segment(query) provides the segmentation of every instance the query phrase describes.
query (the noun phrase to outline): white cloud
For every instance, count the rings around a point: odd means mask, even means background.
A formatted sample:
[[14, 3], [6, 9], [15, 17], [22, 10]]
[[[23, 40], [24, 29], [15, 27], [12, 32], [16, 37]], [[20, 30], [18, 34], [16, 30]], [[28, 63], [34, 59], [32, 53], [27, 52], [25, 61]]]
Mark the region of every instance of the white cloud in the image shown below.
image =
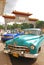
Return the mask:
[[34, 15], [32, 16], [41, 20], [44, 20], [44, 6], [43, 8], [44, 4], [44, 0], [19, 0], [16, 5], [15, 9], [21, 11], [30, 12]]

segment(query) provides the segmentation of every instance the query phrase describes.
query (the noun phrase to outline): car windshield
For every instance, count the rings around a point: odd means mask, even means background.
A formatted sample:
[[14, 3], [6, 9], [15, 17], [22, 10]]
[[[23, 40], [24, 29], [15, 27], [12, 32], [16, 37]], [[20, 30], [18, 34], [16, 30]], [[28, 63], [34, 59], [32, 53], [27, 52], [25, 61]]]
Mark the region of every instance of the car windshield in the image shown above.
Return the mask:
[[10, 33], [14, 33], [13, 34], [18, 32], [15, 30], [6, 30], [4, 34]]
[[18, 32], [16, 30], [12, 30], [12, 31], [10, 32], [14, 34]]
[[28, 34], [37, 35], [41, 35], [41, 33], [42, 35], [41, 30], [34, 30], [28, 29], [30, 30], [24, 30], [24, 34]]
[[17, 30], [7, 30], [6, 33], [11, 33], [16, 34], [17, 33], [21, 33], [23, 31]]

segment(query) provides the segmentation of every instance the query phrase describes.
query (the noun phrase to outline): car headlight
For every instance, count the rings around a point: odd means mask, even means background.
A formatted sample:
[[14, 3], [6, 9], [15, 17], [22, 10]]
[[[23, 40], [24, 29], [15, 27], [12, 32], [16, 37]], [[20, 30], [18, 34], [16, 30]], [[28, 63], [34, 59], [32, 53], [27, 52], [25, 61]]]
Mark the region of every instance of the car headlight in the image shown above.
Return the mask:
[[35, 50], [33, 49], [35, 48], [33, 44], [30, 48], [33, 50]]

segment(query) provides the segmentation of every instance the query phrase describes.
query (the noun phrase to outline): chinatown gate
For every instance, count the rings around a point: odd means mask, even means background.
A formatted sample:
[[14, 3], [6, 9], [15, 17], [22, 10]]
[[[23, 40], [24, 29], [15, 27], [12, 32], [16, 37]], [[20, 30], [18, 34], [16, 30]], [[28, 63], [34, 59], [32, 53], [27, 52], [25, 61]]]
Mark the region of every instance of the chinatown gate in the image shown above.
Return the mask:
[[30, 23], [34, 25], [35, 28], [35, 22], [39, 20], [35, 18], [29, 18], [29, 16], [33, 15], [30, 13], [21, 12], [14, 10], [16, 11], [11, 12], [13, 13], [8, 15], [8, 14], [3, 15], [3, 16], [5, 19], [5, 29], [7, 29], [7, 23], [13, 22], [16, 23]]
[[32, 15], [33, 14], [23, 12], [15, 11], [13, 11], [12, 14], [7, 15], [9, 14], [4, 14], [3, 16], [5, 20], [5, 29], [7, 29], [7, 23], [13, 22], [16, 23], [27, 23], [29, 21], [28, 18], [31, 14]]

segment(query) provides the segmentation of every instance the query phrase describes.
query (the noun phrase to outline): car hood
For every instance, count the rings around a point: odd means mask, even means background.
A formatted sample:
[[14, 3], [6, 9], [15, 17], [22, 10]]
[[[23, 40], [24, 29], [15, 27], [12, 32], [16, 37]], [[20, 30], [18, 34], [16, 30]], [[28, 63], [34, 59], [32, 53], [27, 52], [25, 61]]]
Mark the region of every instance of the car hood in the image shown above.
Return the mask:
[[31, 40], [36, 39], [41, 37], [38, 35], [37, 36], [33, 35], [22, 35], [18, 37], [18, 39], [28, 41], [29, 40]]
[[36, 45], [39, 40], [40, 36], [37, 36], [33, 35], [35, 36], [31, 35], [22, 35], [13, 40], [15, 41], [17, 45], [23, 45], [21, 46], [25, 45], [23, 46], [27, 45], [26, 46], [30, 44], [32, 44]]

